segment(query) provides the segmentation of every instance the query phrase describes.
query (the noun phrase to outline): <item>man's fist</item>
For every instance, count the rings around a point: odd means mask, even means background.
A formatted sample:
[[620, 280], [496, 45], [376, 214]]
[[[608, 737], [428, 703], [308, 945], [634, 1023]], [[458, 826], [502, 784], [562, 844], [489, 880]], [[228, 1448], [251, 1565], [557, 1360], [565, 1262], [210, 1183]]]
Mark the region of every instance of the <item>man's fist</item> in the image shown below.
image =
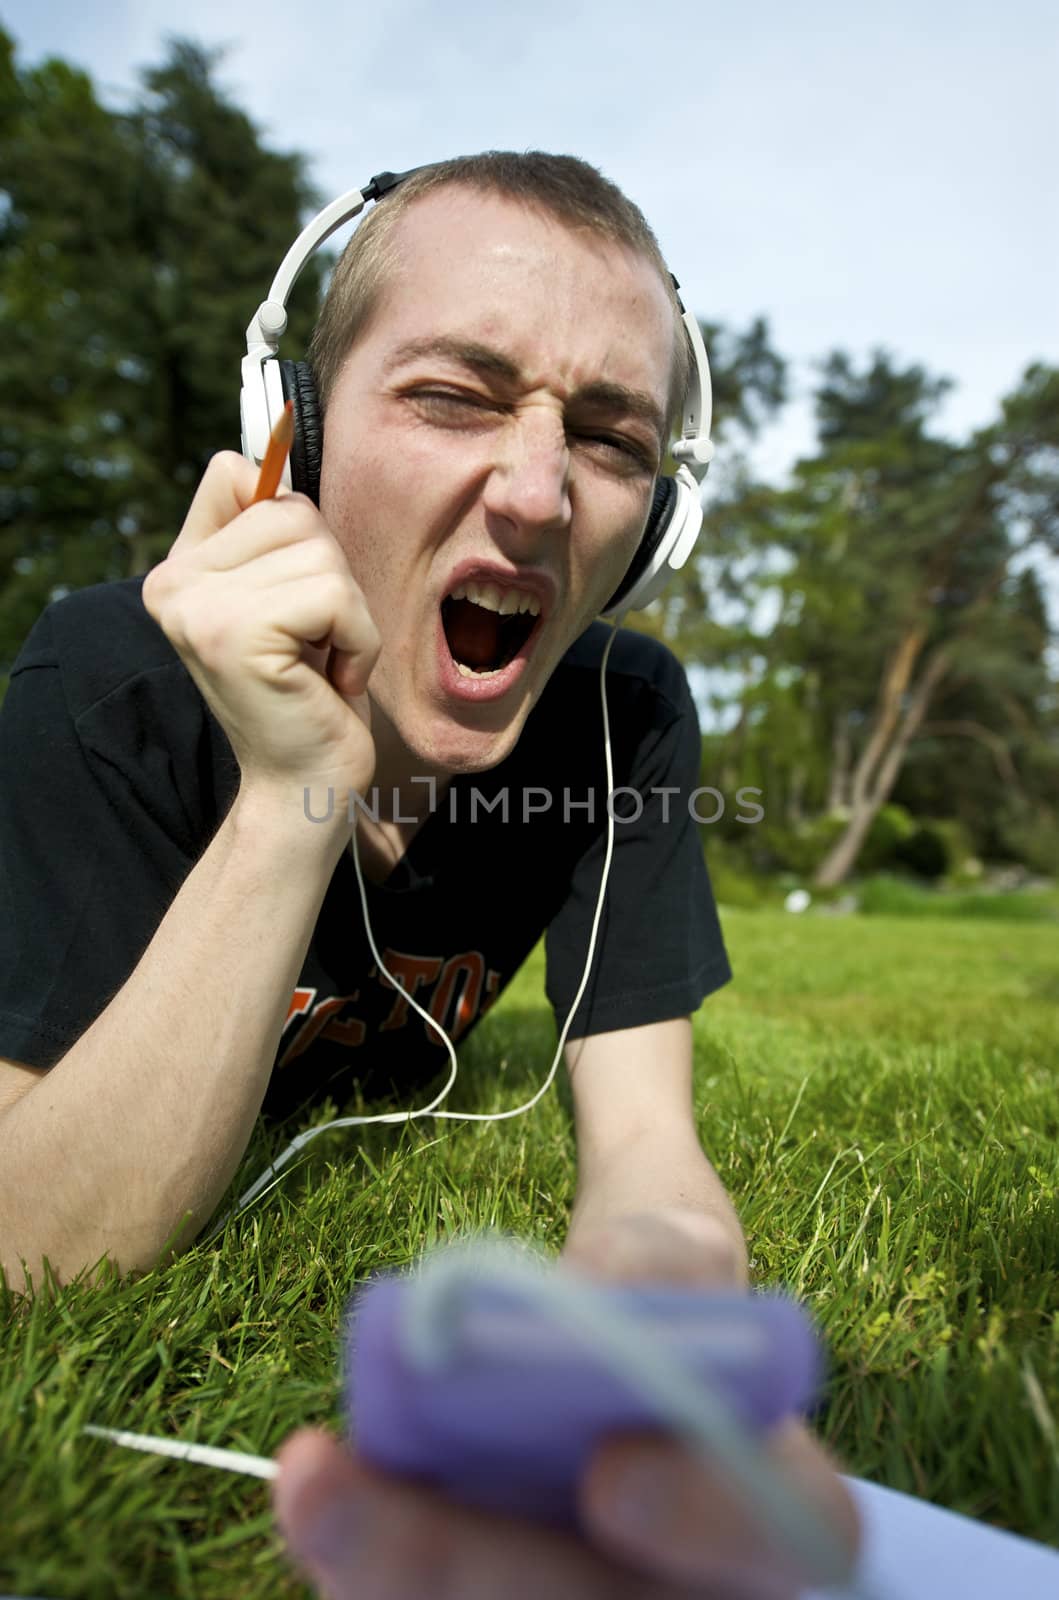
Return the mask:
[[258, 471], [232, 451], [212, 458], [168, 557], [148, 573], [143, 586], [144, 606], [169, 638], [230, 741], [242, 772], [242, 789], [267, 790], [295, 815], [304, 811], [304, 789], [312, 790], [312, 811], [319, 816], [327, 807], [326, 788], [334, 788], [336, 826], [345, 816], [349, 789], [363, 793], [371, 783], [375, 762], [366, 687], [380, 648], [380, 638], [344, 553], [317, 510], [305, 496], [287, 493], [252, 506]]

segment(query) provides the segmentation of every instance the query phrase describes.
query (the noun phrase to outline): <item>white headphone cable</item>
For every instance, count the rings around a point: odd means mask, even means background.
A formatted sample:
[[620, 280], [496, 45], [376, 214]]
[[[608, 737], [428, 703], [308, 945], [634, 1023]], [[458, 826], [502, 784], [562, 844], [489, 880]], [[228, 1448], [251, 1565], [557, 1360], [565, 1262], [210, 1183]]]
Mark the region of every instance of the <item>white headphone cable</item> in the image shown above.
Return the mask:
[[387, 969], [378, 950], [371, 927], [364, 880], [358, 854], [355, 828], [352, 837], [352, 852], [368, 943], [379, 970], [420, 1017], [439, 1035], [449, 1054], [452, 1069], [448, 1081], [432, 1103], [418, 1111], [389, 1113], [368, 1117], [342, 1117], [303, 1131], [278, 1155], [202, 1240], [208, 1244], [236, 1214], [242, 1214], [300, 1149], [320, 1134], [333, 1129], [378, 1123], [402, 1123], [428, 1116], [458, 1120], [501, 1120], [523, 1114], [538, 1102], [553, 1082], [572, 1021], [588, 982], [610, 870], [614, 843], [614, 818], [612, 806], [613, 770], [605, 676], [608, 657], [619, 627], [626, 613], [622, 611], [614, 620], [600, 663], [600, 693], [603, 723], [606, 776], [607, 842], [603, 869], [582, 978], [561, 1033], [549, 1074], [533, 1098], [520, 1107], [494, 1114], [462, 1113], [435, 1110], [447, 1097], [456, 1080], [458, 1068], [454, 1046], [443, 1029]]

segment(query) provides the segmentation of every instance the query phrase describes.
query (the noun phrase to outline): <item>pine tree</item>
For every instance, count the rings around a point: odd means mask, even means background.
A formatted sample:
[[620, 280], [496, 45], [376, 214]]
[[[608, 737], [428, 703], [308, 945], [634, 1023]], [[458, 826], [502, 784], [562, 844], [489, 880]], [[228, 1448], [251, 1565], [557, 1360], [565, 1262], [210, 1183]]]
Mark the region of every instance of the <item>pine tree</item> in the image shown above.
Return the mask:
[[[196, 484], [213, 452], [239, 448], [239, 361], [245, 350], [245, 328], [316, 198], [306, 182], [303, 157], [266, 150], [251, 120], [227, 100], [214, 79], [219, 54], [176, 40], [162, 66], [145, 72], [142, 91], [131, 111], [112, 111], [100, 103], [86, 74], [56, 59], [20, 71], [10, 39], [0, 33], [0, 167], [6, 178], [0, 220], [0, 464], [0, 670], [7, 668], [47, 600], [71, 588], [144, 572], [165, 555], [182, 522]], [[321, 269], [311, 262], [297, 288], [283, 352], [303, 355], [319, 295]]]

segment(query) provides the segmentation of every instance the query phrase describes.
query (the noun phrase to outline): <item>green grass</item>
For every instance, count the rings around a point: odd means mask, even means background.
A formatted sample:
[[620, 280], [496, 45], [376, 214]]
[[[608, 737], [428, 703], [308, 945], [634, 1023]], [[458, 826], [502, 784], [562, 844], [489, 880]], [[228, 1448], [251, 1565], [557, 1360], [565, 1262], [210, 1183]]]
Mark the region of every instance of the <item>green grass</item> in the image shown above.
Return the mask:
[[969, 891], [926, 887], [906, 878], [881, 874], [863, 880], [856, 886], [860, 912], [871, 914], [967, 918], [1003, 921], [1044, 922], [1059, 923], [1059, 889], [1020, 890], [1011, 892]]
[[[1048, 925], [726, 912], [723, 919], [738, 981], [706, 1004], [696, 1021], [696, 1104], [702, 1141], [742, 1211], [758, 1282], [788, 1285], [813, 1308], [832, 1352], [832, 1371], [818, 1428], [852, 1471], [1039, 1539], [1059, 1542], [1059, 939]], [[561, 1247], [576, 1174], [566, 1074], [528, 1115], [498, 1124], [423, 1122], [410, 1128], [376, 1127], [323, 1135], [300, 1166], [213, 1247], [200, 1246], [165, 1270], [95, 1289], [76, 1285], [28, 1300], [0, 1294], [0, 1591], [83, 1600], [159, 1597], [302, 1596], [273, 1532], [265, 1484], [133, 1453], [81, 1435], [87, 1421], [269, 1453], [299, 1423], [338, 1423], [337, 1329], [353, 1286], [380, 1267], [410, 1264], [425, 1247], [484, 1224], [527, 1236], [548, 1251]], [[538, 954], [464, 1051], [451, 1109], [500, 1110], [528, 1099], [545, 1075], [555, 1045]], [[244, 1186], [286, 1139], [257, 1135], [237, 1178]]]

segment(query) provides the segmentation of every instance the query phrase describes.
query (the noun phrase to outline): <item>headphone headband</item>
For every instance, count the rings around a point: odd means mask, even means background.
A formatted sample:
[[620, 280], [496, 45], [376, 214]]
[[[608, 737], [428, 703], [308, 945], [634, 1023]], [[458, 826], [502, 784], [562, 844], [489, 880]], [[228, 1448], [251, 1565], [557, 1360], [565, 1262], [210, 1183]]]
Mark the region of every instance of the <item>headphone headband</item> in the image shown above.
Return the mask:
[[[681, 433], [670, 449], [679, 466], [671, 479], [660, 479], [639, 550], [624, 581], [601, 614], [642, 607], [659, 593], [670, 573], [684, 565], [698, 535], [702, 518], [698, 489], [715, 452], [709, 436], [712, 418], [712, 389], [708, 359], [697, 320], [684, 308], [676, 278], [671, 277], [692, 357], [683, 401]], [[312, 255], [338, 229], [422, 167], [401, 173], [383, 172], [375, 175], [362, 188], [346, 191], [314, 216], [291, 245], [273, 279], [267, 298], [259, 305], [246, 330], [247, 352], [241, 363], [242, 387], [240, 406], [243, 455], [256, 464], [262, 462], [272, 428], [287, 398], [277, 356], [279, 341], [287, 327], [287, 301], [297, 279]], [[282, 480], [291, 488], [291, 467], [288, 461]], [[321, 440], [313, 441], [318, 455]]]

